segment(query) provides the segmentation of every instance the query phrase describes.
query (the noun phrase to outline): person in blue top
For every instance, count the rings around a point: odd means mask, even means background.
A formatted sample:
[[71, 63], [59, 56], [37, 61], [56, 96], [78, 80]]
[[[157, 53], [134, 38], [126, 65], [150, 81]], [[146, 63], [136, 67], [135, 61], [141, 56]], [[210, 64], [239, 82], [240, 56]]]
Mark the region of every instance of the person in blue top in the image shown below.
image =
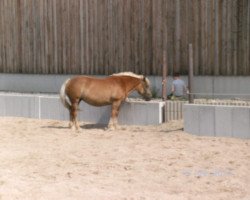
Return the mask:
[[169, 96], [170, 99], [173, 100], [184, 100], [186, 97], [188, 91], [186, 85], [184, 81], [180, 79], [180, 75], [179, 73], [175, 73], [173, 78], [174, 78], [171, 89], [171, 94]]

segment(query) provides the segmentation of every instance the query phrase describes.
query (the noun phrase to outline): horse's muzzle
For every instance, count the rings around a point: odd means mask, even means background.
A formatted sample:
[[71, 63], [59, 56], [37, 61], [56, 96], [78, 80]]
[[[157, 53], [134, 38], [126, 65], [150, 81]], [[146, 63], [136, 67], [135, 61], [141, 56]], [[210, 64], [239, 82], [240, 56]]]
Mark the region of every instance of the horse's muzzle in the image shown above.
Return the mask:
[[147, 101], [149, 101], [153, 98], [151, 97], [145, 97], [143, 98]]

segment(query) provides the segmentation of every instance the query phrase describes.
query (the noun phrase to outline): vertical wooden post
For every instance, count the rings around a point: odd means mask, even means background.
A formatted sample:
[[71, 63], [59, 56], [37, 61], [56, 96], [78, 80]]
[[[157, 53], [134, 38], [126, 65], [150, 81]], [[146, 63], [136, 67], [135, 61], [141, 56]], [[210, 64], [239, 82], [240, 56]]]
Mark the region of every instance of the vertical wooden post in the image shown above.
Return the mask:
[[193, 93], [193, 48], [191, 42], [189, 45], [189, 69], [188, 78], [188, 82], [189, 96], [188, 94], [189, 99], [189, 103], [193, 103], [194, 102]]
[[167, 98], [167, 53], [165, 49], [163, 52], [163, 62], [162, 77], [162, 99], [164, 102]]

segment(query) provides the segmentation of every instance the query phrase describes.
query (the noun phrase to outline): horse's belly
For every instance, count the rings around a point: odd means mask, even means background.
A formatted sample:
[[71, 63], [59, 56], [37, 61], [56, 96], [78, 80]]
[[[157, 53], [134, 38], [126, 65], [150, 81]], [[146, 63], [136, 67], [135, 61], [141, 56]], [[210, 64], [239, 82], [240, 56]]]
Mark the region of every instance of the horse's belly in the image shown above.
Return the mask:
[[102, 106], [109, 105], [112, 103], [107, 99], [101, 99], [101, 100], [97, 98], [82, 98], [83, 101], [91, 105], [96, 106]]

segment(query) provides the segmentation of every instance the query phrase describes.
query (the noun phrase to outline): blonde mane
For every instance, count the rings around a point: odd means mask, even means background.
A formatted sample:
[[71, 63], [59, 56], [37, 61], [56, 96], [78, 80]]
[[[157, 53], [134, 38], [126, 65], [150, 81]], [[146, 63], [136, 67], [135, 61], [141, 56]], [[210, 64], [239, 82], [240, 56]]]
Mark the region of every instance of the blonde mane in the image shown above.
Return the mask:
[[[128, 76], [140, 79], [142, 79], [146, 76], [136, 74], [132, 72], [119, 72], [121, 73], [117, 73], [110, 75], [113, 76]], [[149, 85], [150, 83], [149, 79], [146, 77], [146, 79], [145, 79], [147, 84]]]
[[143, 78], [143, 75], [139, 75], [132, 72], [119, 72], [121, 73], [117, 73], [110, 75], [113, 76], [128, 76], [141, 79]]

